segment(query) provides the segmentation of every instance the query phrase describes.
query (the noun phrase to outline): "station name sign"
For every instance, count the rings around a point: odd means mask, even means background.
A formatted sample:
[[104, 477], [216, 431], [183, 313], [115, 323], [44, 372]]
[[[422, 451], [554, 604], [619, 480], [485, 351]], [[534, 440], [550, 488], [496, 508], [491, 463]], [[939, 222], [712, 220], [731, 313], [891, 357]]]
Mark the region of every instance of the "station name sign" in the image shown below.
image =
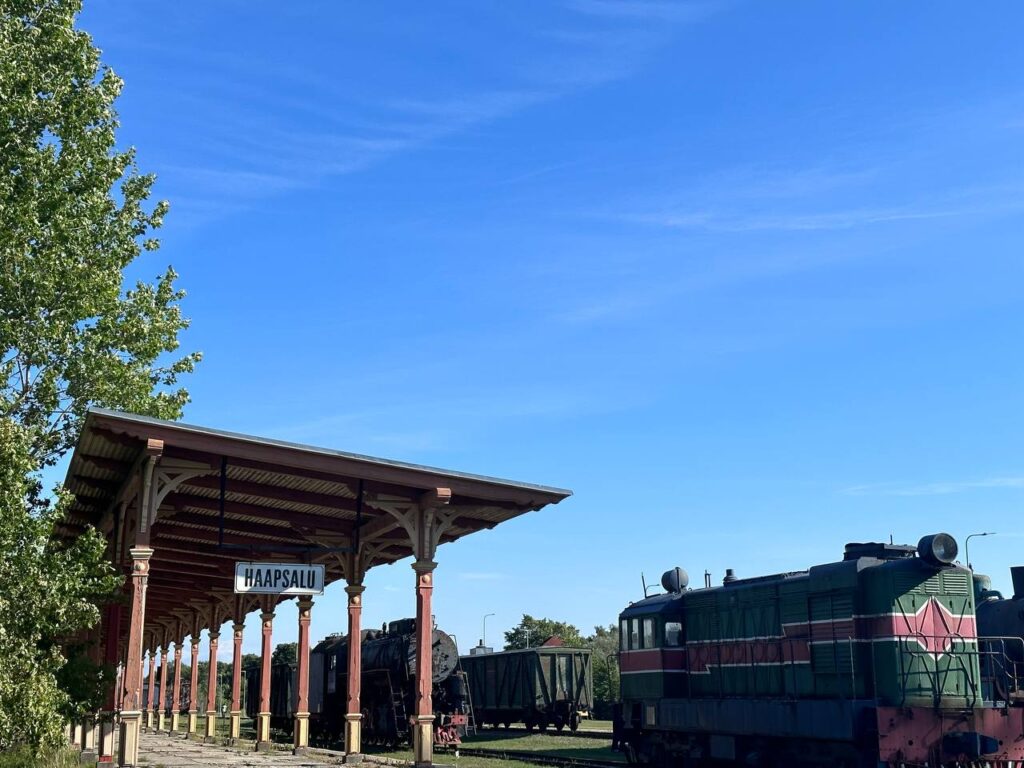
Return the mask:
[[246, 594], [298, 595], [302, 596], [323, 594], [325, 583], [325, 566], [274, 562], [235, 562], [234, 593]]

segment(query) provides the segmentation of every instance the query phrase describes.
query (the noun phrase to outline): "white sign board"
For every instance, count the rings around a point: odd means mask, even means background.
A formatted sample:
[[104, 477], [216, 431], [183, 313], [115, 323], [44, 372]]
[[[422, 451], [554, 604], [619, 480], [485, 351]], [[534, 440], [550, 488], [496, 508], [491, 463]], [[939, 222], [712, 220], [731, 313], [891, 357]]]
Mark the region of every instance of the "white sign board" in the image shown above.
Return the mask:
[[234, 592], [245, 594], [302, 595], [316, 595], [323, 594], [325, 583], [325, 566], [274, 562], [236, 562], [235, 569]]

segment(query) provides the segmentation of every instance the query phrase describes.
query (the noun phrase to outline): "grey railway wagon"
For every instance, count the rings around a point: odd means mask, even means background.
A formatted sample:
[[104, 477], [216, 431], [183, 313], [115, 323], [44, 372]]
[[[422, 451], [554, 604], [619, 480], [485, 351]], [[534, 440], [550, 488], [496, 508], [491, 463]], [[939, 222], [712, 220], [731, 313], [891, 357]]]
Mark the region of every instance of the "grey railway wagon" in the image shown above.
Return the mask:
[[467, 674], [475, 720], [478, 725], [508, 726], [514, 722], [523, 722], [529, 730], [536, 726], [542, 730], [552, 726], [560, 730], [567, 726], [576, 731], [581, 716], [590, 711], [593, 699], [593, 687], [590, 649], [544, 646], [528, 649], [459, 657], [462, 667]]

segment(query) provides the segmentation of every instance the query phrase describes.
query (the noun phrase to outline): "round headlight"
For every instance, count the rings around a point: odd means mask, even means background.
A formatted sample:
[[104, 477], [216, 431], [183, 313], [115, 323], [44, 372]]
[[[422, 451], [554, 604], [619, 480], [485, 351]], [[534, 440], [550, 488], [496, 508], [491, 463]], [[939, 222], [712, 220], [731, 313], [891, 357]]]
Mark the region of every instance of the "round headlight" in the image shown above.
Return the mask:
[[958, 554], [958, 546], [954, 538], [946, 533], [938, 533], [923, 537], [920, 541], [918, 547], [918, 553], [921, 558], [934, 565], [947, 565], [953, 563]]

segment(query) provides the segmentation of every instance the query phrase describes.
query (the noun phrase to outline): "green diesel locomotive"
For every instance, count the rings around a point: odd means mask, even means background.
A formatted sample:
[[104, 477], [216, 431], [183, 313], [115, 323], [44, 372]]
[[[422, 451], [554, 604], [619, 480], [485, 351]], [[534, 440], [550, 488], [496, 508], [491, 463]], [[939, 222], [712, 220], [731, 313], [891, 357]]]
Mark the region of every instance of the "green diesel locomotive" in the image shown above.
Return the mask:
[[630, 605], [620, 616], [621, 708], [617, 717], [618, 739], [632, 762], [666, 766], [724, 765], [863, 768], [982, 764], [1010, 766], [1024, 759], [1024, 717], [1012, 701], [985, 701], [981, 676], [986, 645], [978, 639], [971, 571], [954, 565], [957, 544], [947, 533], [923, 537], [918, 547], [873, 543], [847, 545], [843, 560], [802, 571], [747, 579], [727, 578], [721, 587], [688, 590], [685, 572], [678, 568], [662, 577], [666, 593]]

